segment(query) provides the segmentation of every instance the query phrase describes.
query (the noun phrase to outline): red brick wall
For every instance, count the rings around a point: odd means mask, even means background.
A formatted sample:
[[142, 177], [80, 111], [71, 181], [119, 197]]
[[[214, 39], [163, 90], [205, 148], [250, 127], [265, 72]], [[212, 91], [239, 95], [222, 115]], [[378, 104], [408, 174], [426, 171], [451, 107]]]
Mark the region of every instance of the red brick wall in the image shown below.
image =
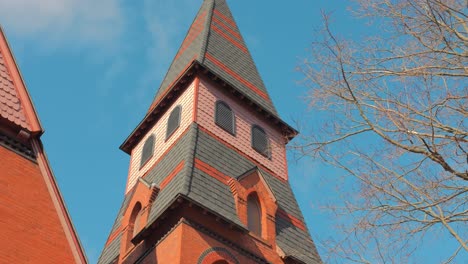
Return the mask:
[[[181, 242], [182, 230], [179, 225], [178, 227], [171, 231], [163, 240], [158, 243], [157, 247], [153, 248], [144, 258], [145, 259], [140, 260], [142, 264], [147, 264], [168, 263], [175, 264], [180, 263], [181, 255]], [[145, 242], [141, 242], [133, 251], [129, 253], [124, 260], [119, 263], [126, 264], [132, 264], [141, 257], [142, 253], [143, 255], [151, 245]]]
[[[256, 262], [249, 258], [241, 254], [235, 250], [230, 248], [224, 244], [203, 233], [184, 223], [183, 222], [181, 226], [182, 230], [182, 248], [181, 263], [197, 263], [203, 253], [210, 249], [219, 247], [225, 249], [230, 252], [230, 254], [226, 254], [214, 252], [207, 254], [205, 258], [203, 258], [202, 264], [212, 264], [216, 261], [223, 259], [229, 262], [229, 264], [236, 263], [235, 260], [242, 264], [255, 264]], [[234, 260], [230, 255], [231, 253], [235, 258]]]
[[[211, 264], [219, 260], [224, 259], [230, 264], [234, 264], [236, 260], [241, 264], [254, 264], [258, 263], [254, 259], [242, 254], [237, 250], [219, 241], [189, 225], [183, 221], [166, 236], [157, 245], [144, 259], [142, 263], [147, 264], [160, 263], [183, 264], [196, 264], [202, 258], [202, 264]], [[146, 251], [144, 241], [133, 250], [121, 264], [134, 263], [142, 253]], [[270, 257], [270, 262], [279, 264], [283, 262], [277, 257], [271, 258], [271, 255], [275, 255], [273, 248], [268, 255], [266, 254], [261, 257]], [[209, 251], [214, 248], [222, 248], [230, 253]], [[207, 251], [211, 253], [206, 254], [204, 258], [201, 256]], [[254, 252], [260, 249], [253, 249]], [[265, 251], [265, 247], [261, 251]], [[255, 252], [258, 254], [261, 252]]]
[[0, 231], [0, 263], [48, 263], [52, 264], [75, 263], [74, 259], [60, 222], [44, 181], [43, 177], [37, 164], [0, 145]]
[[[143, 263], [153, 263], [196, 264], [204, 252], [213, 248], [222, 248], [230, 253], [220, 253], [212, 252], [206, 256], [206, 260], [202, 264], [211, 264], [221, 258], [226, 259], [229, 264], [235, 263], [235, 258], [242, 264], [257, 263], [252, 254], [266, 260], [271, 263], [276, 264], [285, 264], [277, 252], [276, 245], [264, 239], [254, 236], [250, 233], [245, 233], [235, 228], [230, 227], [227, 223], [220, 221], [213, 215], [204, 213], [200, 208], [187, 204], [183, 204], [172, 211], [165, 220], [160, 222], [156, 228], [148, 232], [147, 237], [129, 252], [124, 253], [124, 260], [118, 263], [126, 264], [132, 263], [158, 241], [157, 245], [145, 258]], [[214, 237], [207, 232], [211, 232], [217, 236]], [[183, 214], [186, 220], [180, 220]], [[222, 242], [228, 240], [232, 243], [226, 242]], [[229, 256], [234, 256], [234, 260]]]
[[162, 241], [158, 243], [157, 247], [150, 252], [144, 259], [141, 264], [145, 264], [168, 263], [175, 264], [184, 263], [180, 261], [181, 257], [181, 243], [182, 229], [180, 225], [166, 236]]

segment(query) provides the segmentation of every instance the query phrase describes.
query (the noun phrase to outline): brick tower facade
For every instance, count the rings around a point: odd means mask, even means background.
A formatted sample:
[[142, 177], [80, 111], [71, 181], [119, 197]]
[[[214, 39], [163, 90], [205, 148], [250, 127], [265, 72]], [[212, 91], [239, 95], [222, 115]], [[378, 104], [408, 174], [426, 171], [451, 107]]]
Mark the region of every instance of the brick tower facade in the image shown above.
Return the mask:
[[280, 119], [277, 113], [225, 0], [205, 0], [172, 63], [145, 117], [120, 148], [130, 155], [130, 167], [124, 200], [98, 262], [102, 264], [119, 263], [245, 264], [254, 263], [303, 263], [312, 264], [321, 262], [289, 183], [286, 159], [286, 145], [298, 132]]
[[43, 132], [40, 122], [4, 34], [0, 26], [0, 232], [0, 263], [51, 263], [55, 264], [72, 263], [86, 264], [86, 259], [51, 170], [40, 139]]

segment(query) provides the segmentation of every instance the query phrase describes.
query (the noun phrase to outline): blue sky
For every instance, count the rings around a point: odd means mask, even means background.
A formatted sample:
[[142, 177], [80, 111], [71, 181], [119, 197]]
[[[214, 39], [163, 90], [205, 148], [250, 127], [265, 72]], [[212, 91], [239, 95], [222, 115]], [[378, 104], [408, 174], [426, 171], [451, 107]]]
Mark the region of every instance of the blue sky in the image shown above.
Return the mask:
[[[99, 1], [89, 0], [0, 0], [0, 19], [11, 45], [46, 132], [42, 138], [58, 182], [77, 231], [91, 263], [96, 263], [122, 201], [128, 169], [129, 157], [118, 148], [143, 117], [167, 69], [201, 4], [202, 0], [141, 0], [135, 1], [103, 0]], [[316, 118], [308, 109], [303, 97], [306, 91], [299, 83], [302, 77], [294, 68], [307, 56], [307, 50], [321, 24], [321, 10], [333, 11], [334, 26], [340, 35], [357, 39], [367, 35], [360, 22], [350, 17], [347, 8], [350, 2], [341, 0], [323, 1], [297, 0], [292, 5], [282, 1], [232, 1], [228, 2], [272, 98], [283, 119], [294, 126], [297, 120], [313, 123]], [[324, 246], [321, 242], [335, 232], [329, 215], [320, 210], [320, 202], [339, 198], [333, 184], [320, 182], [318, 175], [336, 173], [306, 158], [297, 163], [290, 159], [290, 179], [310, 230], [320, 252]]]

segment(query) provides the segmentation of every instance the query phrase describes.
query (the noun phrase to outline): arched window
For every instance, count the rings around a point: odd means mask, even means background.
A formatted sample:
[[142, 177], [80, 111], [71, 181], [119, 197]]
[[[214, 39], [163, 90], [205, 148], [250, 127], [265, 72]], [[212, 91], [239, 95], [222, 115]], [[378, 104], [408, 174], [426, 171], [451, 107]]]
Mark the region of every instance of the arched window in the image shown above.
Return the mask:
[[269, 158], [270, 156], [269, 144], [267, 136], [264, 130], [260, 127], [256, 125], [253, 125], [252, 128], [252, 143], [251, 141], [252, 146], [256, 151]]
[[216, 102], [215, 115], [215, 123], [222, 128], [233, 135], [235, 135], [235, 117], [233, 112], [229, 106], [225, 103], [221, 101]]
[[261, 207], [258, 198], [256, 194], [250, 194], [247, 199], [248, 229], [255, 234], [259, 236], [261, 236], [261, 232], [262, 228], [261, 223], [262, 222], [261, 215], [262, 215], [261, 211]]
[[143, 147], [141, 155], [141, 162], [140, 167], [142, 167], [153, 155], [155, 138], [154, 135], [151, 135], [146, 141]]
[[131, 213], [128, 225], [127, 234], [127, 244], [126, 248], [130, 248], [132, 244], [131, 241], [134, 236], [140, 231], [141, 219], [141, 210], [142, 208], [141, 203], [137, 202], [133, 208], [132, 212]]
[[179, 105], [173, 109], [168, 119], [167, 128], [166, 139], [168, 139], [180, 125], [181, 113], [181, 106]]

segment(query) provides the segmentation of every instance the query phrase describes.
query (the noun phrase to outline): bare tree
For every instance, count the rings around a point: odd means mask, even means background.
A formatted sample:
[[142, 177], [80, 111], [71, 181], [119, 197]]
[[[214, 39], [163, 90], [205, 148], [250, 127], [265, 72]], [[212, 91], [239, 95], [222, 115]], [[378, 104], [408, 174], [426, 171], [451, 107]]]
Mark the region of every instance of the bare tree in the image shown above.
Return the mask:
[[[305, 76], [305, 83], [310, 89], [307, 99], [311, 109], [317, 112], [320, 123], [296, 145], [301, 154], [318, 158], [342, 170], [347, 184], [340, 189], [347, 195], [342, 206], [334, 205], [327, 207], [346, 217], [339, 229], [345, 233], [345, 238], [328, 244], [331, 256], [360, 263], [405, 263], [412, 260], [413, 253], [428, 240], [436, 237], [451, 238], [457, 246], [452, 253], [443, 257], [449, 263], [461, 255], [468, 256], [468, 42], [468, 29], [467, 2], [463, 0], [358, 0], [358, 7], [352, 13], [363, 21], [371, 22], [370, 31], [376, 33], [360, 42], [343, 39], [335, 35], [330, 28], [330, 17], [324, 14], [324, 26], [320, 39], [313, 43], [310, 57], [299, 67]], [[447, 243], [441, 239], [438, 243]]]

